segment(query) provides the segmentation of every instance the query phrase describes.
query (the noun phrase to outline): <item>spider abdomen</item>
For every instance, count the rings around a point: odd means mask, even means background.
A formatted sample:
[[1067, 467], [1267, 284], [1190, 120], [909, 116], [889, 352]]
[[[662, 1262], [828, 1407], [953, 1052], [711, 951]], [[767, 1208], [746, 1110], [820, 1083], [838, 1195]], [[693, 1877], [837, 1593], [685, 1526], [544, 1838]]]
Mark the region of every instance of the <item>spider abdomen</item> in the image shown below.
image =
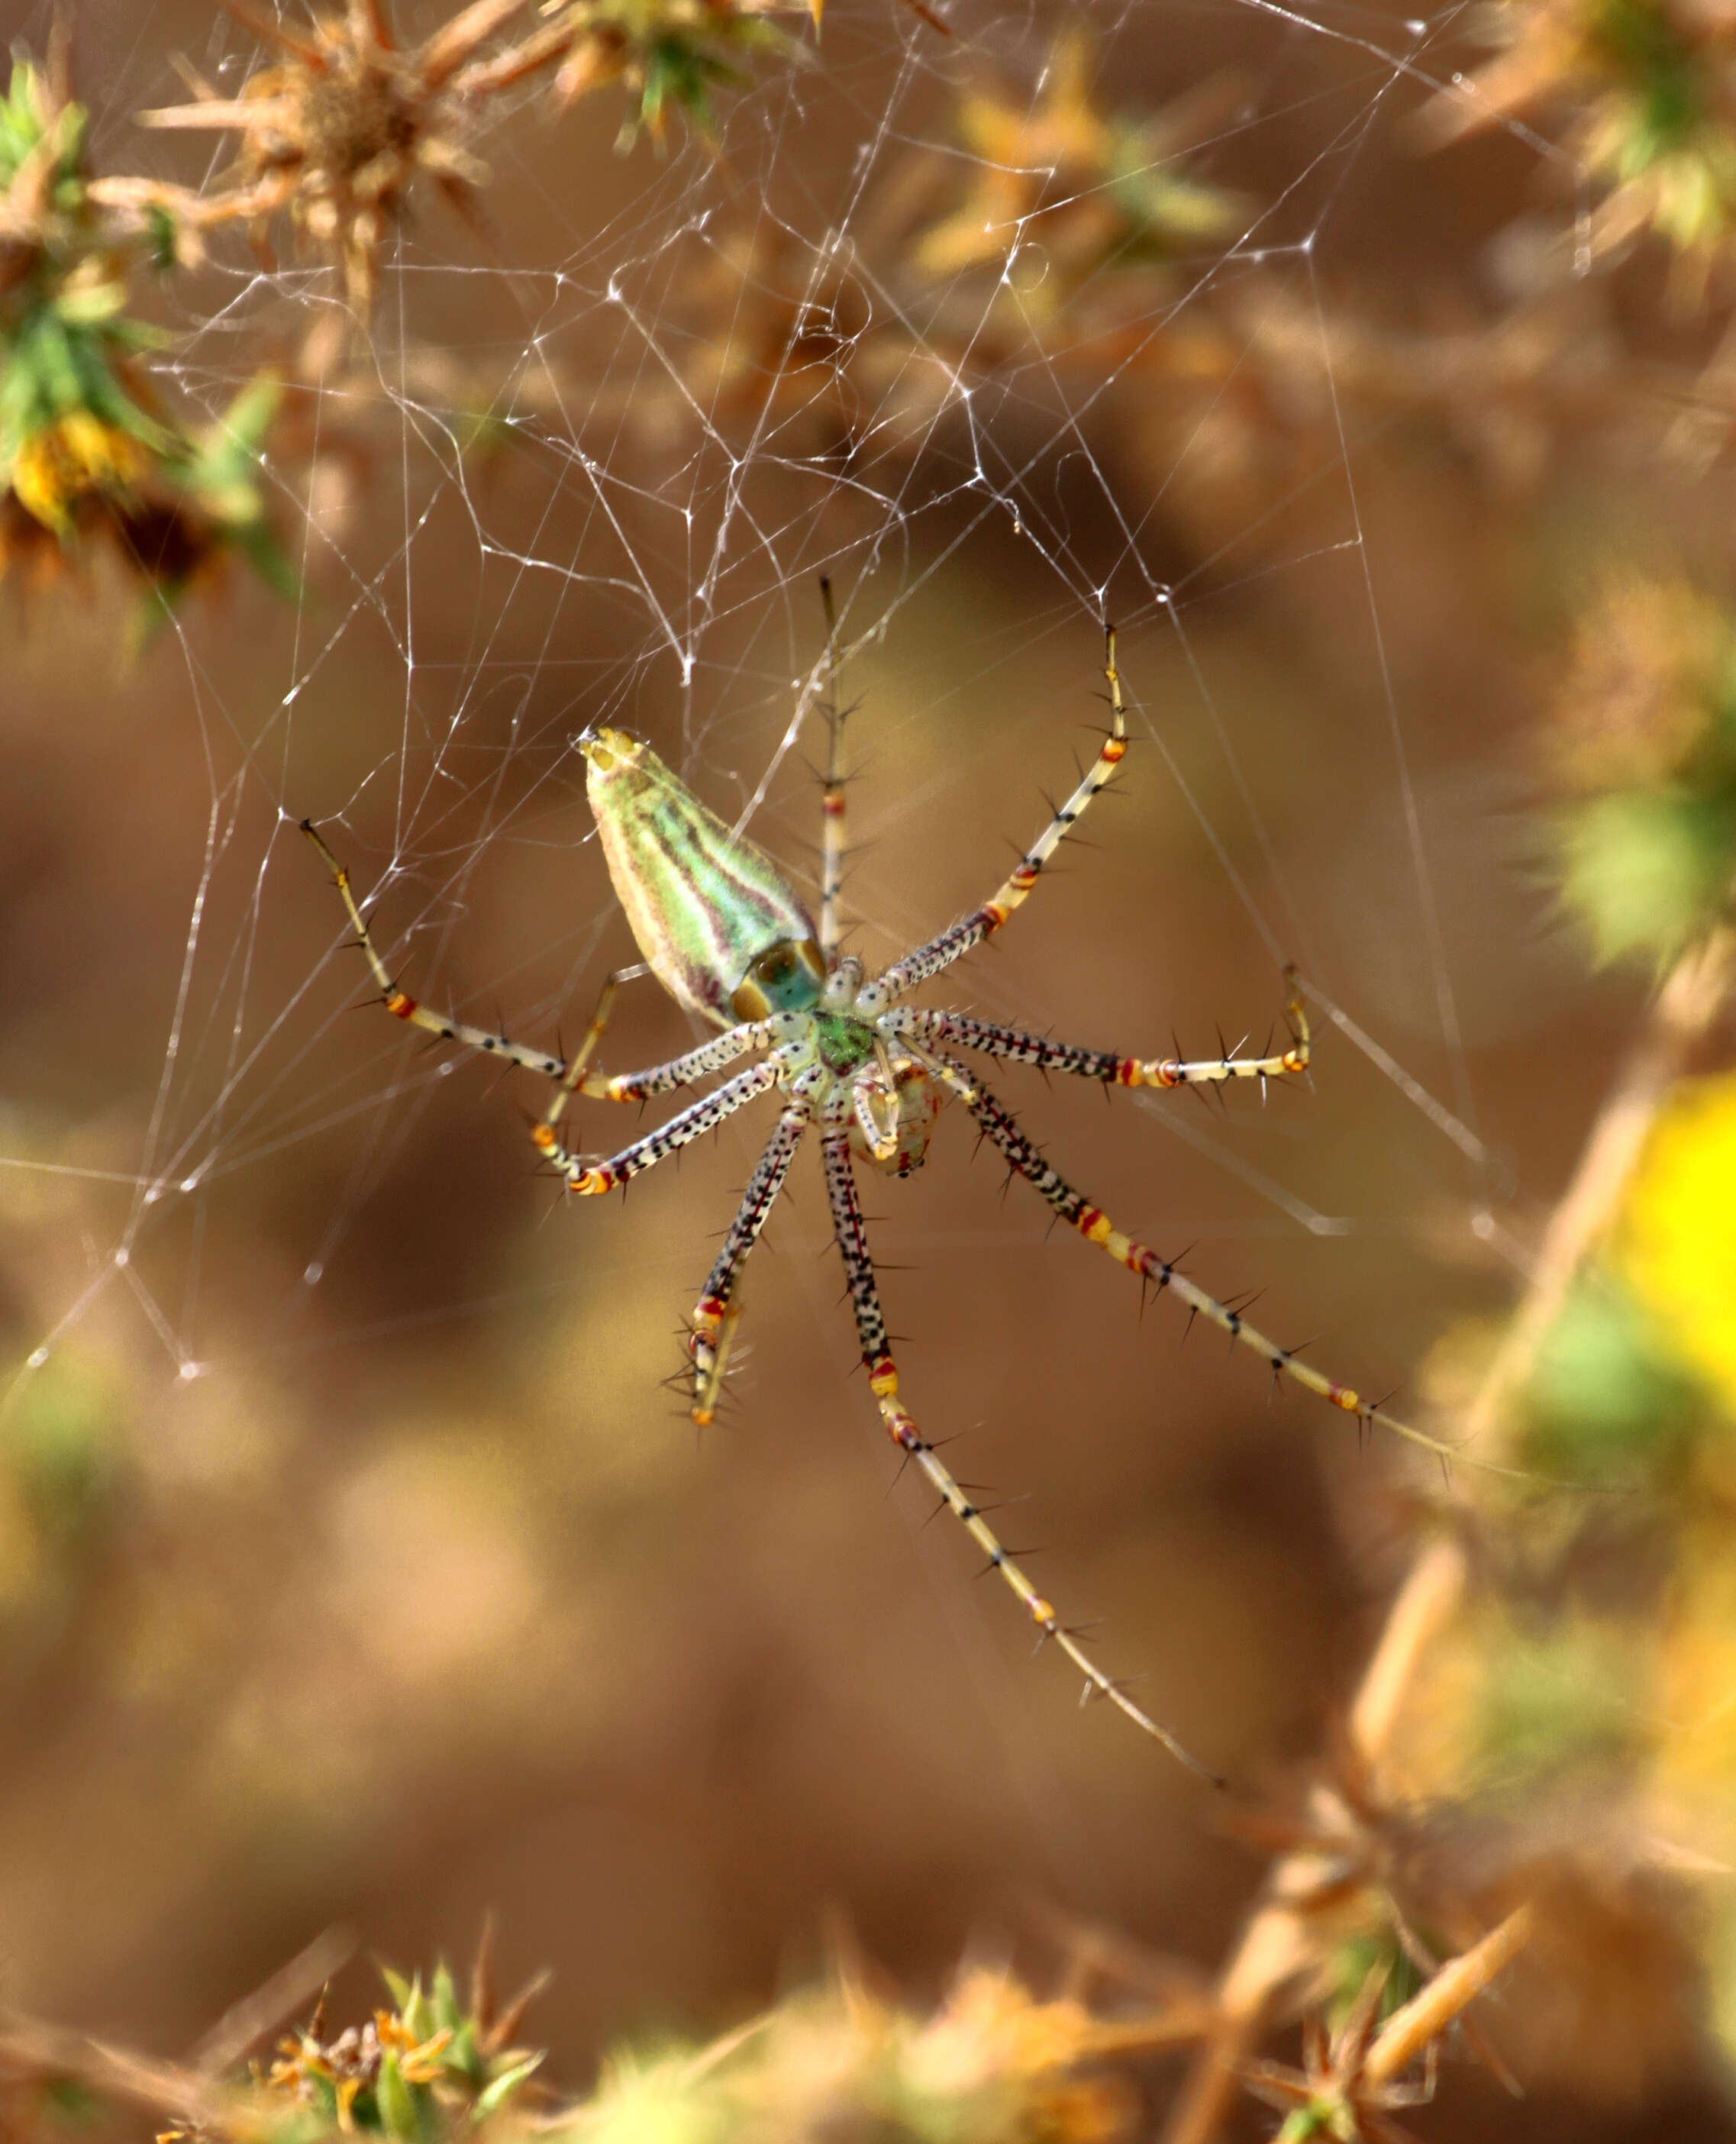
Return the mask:
[[[723, 1027], [775, 1010], [796, 1010], [818, 997], [824, 975], [813, 921], [770, 858], [702, 804], [642, 741], [614, 729], [599, 728], [581, 743], [588, 762], [588, 792], [618, 899], [646, 962], [677, 1001]], [[751, 985], [752, 1003], [737, 1004], [738, 995]]]

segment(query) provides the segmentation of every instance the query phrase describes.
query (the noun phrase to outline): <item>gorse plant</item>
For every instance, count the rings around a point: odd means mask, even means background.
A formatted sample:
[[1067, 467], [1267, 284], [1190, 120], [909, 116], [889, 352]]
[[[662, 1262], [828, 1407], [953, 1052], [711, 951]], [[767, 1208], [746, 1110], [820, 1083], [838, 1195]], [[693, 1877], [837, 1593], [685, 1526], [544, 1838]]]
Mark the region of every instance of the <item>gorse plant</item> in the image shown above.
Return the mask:
[[1699, 294], [1727, 255], [1736, 216], [1736, 47], [1717, 12], [1676, 4], [1674, 0], [1502, 0], [1483, 18], [1486, 38], [1501, 47], [1500, 56], [1442, 97], [1429, 116], [1431, 128], [1442, 140], [1524, 113], [1565, 119], [1565, 145], [1604, 196], [1590, 220], [1590, 242], [1597, 253], [1611, 254], [1640, 231], [1652, 231], [1672, 250], [1678, 261], [1677, 291], [1685, 300]]
[[[628, 92], [627, 111], [618, 141], [629, 148], [640, 129], [660, 142], [678, 114], [706, 141], [716, 138], [715, 92], [745, 82], [746, 65], [757, 58], [805, 64], [809, 50], [771, 18], [777, 14], [806, 11], [800, 0], [552, 0], [542, 11], [554, 19], [545, 36], [555, 49], [554, 92], [563, 104], [612, 82], [620, 81]], [[821, 16], [820, 0], [812, 0], [811, 15], [816, 30]]]
[[[609, 2058], [590, 2092], [566, 2097], [545, 2085], [541, 2051], [511, 2046], [538, 1982], [498, 2012], [487, 1983], [486, 1949], [468, 2001], [442, 1966], [427, 1984], [386, 1971], [390, 2005], [332, 2033], [324, 1995], [313, 2017], [246, 2077], [206, 2077], [20, 2027], [0, 2034], [0, 2072], [30, 2098], [43, 2136], [73, 2103], [95, 2118], [117, 2088], [175, 2117], [158, 2144], [320, 2144], [344, 2137], [381, 2137], [396, 2144], [443, 2144], [484, 2133], [506, 2140], [551, 2136], [579, 2144], [824, 2144], [840, 2137], [871, 2136], [890, 2144], [1123, 2144], [1147, 2132], [1138, 2072], [1155, 2057], [1199, 2037], [1210, 2015], [1196, 1985], [1181, 1968], [1152, 1968], [1168, 1988], [1157, 1999], [1123, 1989], [1095, 2004], [1074, 1993], [1043, 1998], [1004, 1968], [966, 1966], [930, 2010], [905, 2007], [847, 1968], [710, 2042], [622, 2048]], [[1386, 1968], [1376, 1965], [1337, 2024], [1309, 2033], [1304, 2070], [1260, 2063], [1245, 2079], [1254, 2096], [1291, 2110], [1286, 2136], [1397, 2140], [1386, 2112], [1431, 2096], [1435, 2050], [1529, 1939], [1530, 1916], [1522, 1910], [1399, 2001], [1388, 1999]]]
[[[315, 253], [340, 268], [348, 303], [358, 321], [366, 321], [375, 303], [383, 246], [400, 231], [419, 178], [435, 187], [461, 216], [474, 223], [490, 174], [469, 143], [503, 97], [526, 82], [548, 75], [563, 104], [613, 80], [627, 85], [631, 103], [621, 142], [629, 147], [640, 127], [660, 140], [677, 112], [705, 136], [714, 130], [711, 93], [720, 82], [742, 81], [735, 61], [766, 53], [794, 58], [802, 48], [768, 19], [786, 0], [566, 0], [542, 12], [553, 19], [515, 39], [502, 35], [524, 12], [524, 0], [474, 0], [408, 48], [399, 44], [385, 0], [359, 0], [343, 10], [317, 14], [306, 29], [246, 16], [271, 48], [274, 63], [255, 71], [240, 96], [230, 96], [194, 72], [195, 102], [141, 113], [144, 124], [160, 129], [231, 133], [239, 142], [234, 164], [201, 206], [204, 222], [245, 221], [262, 246], [275, 219], [286, 216]], [[339, 353], [330, 337], [314, 346], [310, 370], [320, 370]]]
[[126, 491], [169, 443], [169, 435], [143, 409], [124, 370], [126, 360], [152, 340], [148, 330], [126, 317], [126, 264], [100, 233], [86, 181], [87, 113], [26, 61], [14, 62], [9, 93], [0, 105], [0, 181], [6, 191], [6, 233], [0, 267], [6, 300], [6, 367], [0, 385], [0, 464], [20, 505], [57, 535], [70, 530], [73, 506], [82, 496]]
[[81, 538], [102, 534], [131, 571], [170, 597], [232, 546], [281, 588], [290, 578], [266, 525], [256, 469], [278, 396], [269, 379], [242, 390], [219, 424], [191, 431], [163, 412], [140, 360], [166, 339], [132, 313], [135, 283], [144, 267], [169, 268], [192, 234], [191, 203], [149, 181], [102, 181], [89, 171], [87, 112], [71, 95], [63, 47], [45, 69], [17, 58], [0, 114], [0, 566], [29, 562], [50, 568], [74, 554]]
[[497, 2012], [484, 1965], [479, 1968], [469, 2004], [461, 2002], [452, 1973], [442, 1963], [424, 1991], [419, 1975], [408, 1979], [387, 1968], [383, 1973], [393, 2002], [361, 2024], [326, 2037], [324, 2003], [310, 2024], [285, 2039], [262, 2081], [266, 2096], [286, 2095], [315, 2116], [315, 2133], [376, 2132], [402, 2144], [424, 2144], [444, 2135], [462, 2134], [516, 2105], [545, 2059], [541, 2051], [511, 2046], [540, 1981]]

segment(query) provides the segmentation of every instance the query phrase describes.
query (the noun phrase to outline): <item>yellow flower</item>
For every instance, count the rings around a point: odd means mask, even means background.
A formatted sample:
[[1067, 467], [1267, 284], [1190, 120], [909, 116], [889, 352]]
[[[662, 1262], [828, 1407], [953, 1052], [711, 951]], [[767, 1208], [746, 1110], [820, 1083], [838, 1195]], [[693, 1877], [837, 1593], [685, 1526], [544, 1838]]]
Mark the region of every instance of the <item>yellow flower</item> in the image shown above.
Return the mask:
[[18, 450], [11, 469], [11, 489], [21, 504], [42, 524], [62, 535], [71, 531], [71, 509], [92, 491], [108, 494], [126, 492], [146, 473], [149, 460], [142, 446], [127, 433], [85, 409], [76, 409], [32, 434]]
[[442, 2058], [454, 2034], [450, 2027], [441, 2029], [419, 2041], [414, 2031], [399, 2017], [383, 2008], [374, 2012], [375, 2027], [381, 2047], [398, 2053], [399, 2071], [407, 2084], [424, 2084], [439, 2082], [445, 2072]]
[[1615, 1249], [1618, 1268], [1684, 1357], [1736, 1414], [1736, 1075], [1684, 1083], [1655, 1125], [1632, 1187]]

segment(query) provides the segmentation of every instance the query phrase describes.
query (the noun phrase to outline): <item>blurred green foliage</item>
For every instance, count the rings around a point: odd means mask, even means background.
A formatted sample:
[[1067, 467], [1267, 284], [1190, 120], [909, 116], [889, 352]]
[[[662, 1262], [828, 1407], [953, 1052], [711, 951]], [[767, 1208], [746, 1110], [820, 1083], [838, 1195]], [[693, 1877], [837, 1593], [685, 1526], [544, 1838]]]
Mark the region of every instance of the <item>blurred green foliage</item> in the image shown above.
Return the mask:
[[1639, 953], [1667, 960], [1707, 927], [1727, 906], [1732, 862], [1736, 857], [1736, 817], [1729, 797], [1701, 796], [1680, 785], [1664, 791], [1624, 792], [1597, 798], [1567, 816], [1563, 831], [1563, 896], [1588, 926], [1600, 963]]
[[1483, 1761], [1495, 1776], [1535, 1789], [1549, 1777], [1571, 1770], [1601, 1770], [1629, 1756], [1639, 1740], [1644, 1667], [1631, 1633], [1583, 1618], [1554, 1625], [1530, 1625], [1516, 1617], [1504, 1623], [1490, 1644], [1481, 1692], [1480, 1739]]
[[[1430, 1664], [1416, 1701], [1430, 1729], [1438, 1790], [1451, 1796], [1494, 1795], [1498, 1807], [1560, 1843], [1581, 1841], [1592, 1809], [1605, 1835], [1600, 1881], [1614, 1888], [1639, 1869], [1654, 1869], [1646, 1913], [1673, 1914], [1683, 1939], [1698, 1947], [1711, 2021], [1727, 2052], [1736, 2055], [1736, 1938], [1717, 1873], [1736, 1848], [1736, 1076], [1681, 1081], [1654, 1121], [1611, 1228], [1542, 1337], [1512, 1427], [1523, 1463], [1584, 1486], [1484, 1514], [1495, 1584], [1466, 1608]], [[1649, 668], [1629, 705], [1675, 706]], [[1669, 1869], [1675, 1890], [1657, 1883], [1654, 1863]]]
[[[489, 2127], [503, 2137], [562, 2136], [585, 2144], [727, 2144], [776, 2138], [781, 2144], [828, 2144], [857, 2137], [885, 2144], [1109, 2144], [1134, 2133], [1141, 2103], [1124, 2072], [1125, 2060], [1197, 2032], [1201, 2012], [1188, 1998], [1107, 2020], [1079, 2001], [1039, 1999], [1007, 1972], [967, 1968], [932, 2012], [904, 2009], [847, 1974], [791, 1994], [763, 2015], [711, 2043], [618, 2053], [588, 2097], [558, 2102], [531, 2084], [543, 2054], [508, 2046], [532, 1989], [495, 2014], [483, 1968], [467, 2003], [443, 1965], [427, 1983], [385, 1972], [393, 2006], [327, 2038], [324, 1997], [311, 2023], [280, 2042], [280, 2058], [244, 2087], [199, 2087], [200, 2112], [186, 2117], [159, 2144], [307, 2144], [344, 2135], [375, 2134], [403, 2144], [436, 2144]], [[168, 2101], [176, 2088], [173, 2073], [156, 2074], [151, 2096]], [[36, 2089], [62, 2081], [50, 2057]]]
[[72, 553], [83, 536], [101, 534], [160, 600], [172, 601], [198, 573], [232, 547], [282, 592], [294, 579], [269, 527], [258, 478], [260, 458], [280, 397], [276, 384], [265, 377], [242, 389], [219, 424], [191, 431], [161, 411], [138, 360], [165, 337], [132, 313], [131, 278], [141, 265], [171, 265], [176, 249], [173, 220], [146, 188], [127, 192], [125, 214], [114, 208], [88, 168], [87, 112], [67, 88], [63, 57], [43, 68], [18, 56], [0, 111], [0, 570], [20, 558], [41, 564]]
[[1727, 240], [1736, 209], [1736, 140], [1719, 111], [1724, 77], [1729, 67], [1721, 41], [1696, 34], [1692, 17], [1654, 0], [1595, 0], [1586, 14], [1587, 52], [1610, 85], [1591, 135], [1593, 166], [1612, 179], [1618, 189], [1654, 181], [1649, 219], [1667, 242], [1685, 254], [1704, 254]]
[[1378, 1975], [1379, 1995], [1374, 2014], [1382, 2020], [1408, 2002], [1422, 1986], [1422, 1974], [1395, 1930], [1360, 1931], [1335, 1946], [1327, 1961], [1328, 1983], [1323, 1999], [1323, 2012], [1328, 2029], [1336, 2032], [1349, 2020], [1371, 1981]]
[[461, 2002], [450, 1970], [441, 1963], [424, 1991], [419, 1974], [409, 1980], [388, 1968], [382, 1969], [394, 2008], [378, 2010], [366, 2024], [323, 2038], [323, 2012], [309, 2027], [287, 2039], [267, 2081], [275, 2092], [293, 2097], [316, 2117], [314, 2132], [365, 2131], [382, 2134], [404, 2144], [426, 2144], [459, 2127], [478, 2124], [513, 2105], [544, 2059], [542, 2052], [506, 2046], [522, 2016], [525, 1998], [497, 2017], [485, 1995], [474, 1994], [469, 2006]]
[[806, 48], [769, 19], [764, 7], [743, 0], [576, 0], [549, 10], [573, 39], [573, 49], [557, 79], [558, 93], [570, 97], [610, 78], [621, 78], [633, 95], [619, 141], [628, 147], [641, 128], [660, 141], [673, 114], [682, 114], [704, 139], [713, 139], [717, 131], [712, 92], [743, 79], [740, 61], [769, 56], [796, 62], [806, 57]]
[[118, 1457], [117, 1398], [107, 1379], [88, 1361], [63, 1350], [30, 1379], [5, 1432], [5, 1457], [26, 1507], [43, 1536], [62, 1544], [75, 1541], [98, 1525], [113, 1486]]
[[61, 1350], [19, 1384], [0, 1431], [0, 1613], [57, 1614], [101, 1540], [122, 1481], [126, 1426], [114, 1381], [101, 1365], [72, 1348]]
[[5, 306], [0, 315], [0, 475], [29, 512], [58, 534], [71, 534], [70, 504], [84, 489], [124, 490], [170, 443], [170, 435], [141, 406], [123, 370], [126, 357], [155, 341], [152, 332], [126, 315], [126, 262], [102, 231], [87, 188], [87, 116], [82, 106], [55, 92], [43, 72], [21, 57], [14, 61], [8, 95], [0, 102], [0, 177], [8, 211], [0, 274]]
[[985, 90], [960, 97], [956, 127], [969, 155], [970, 182], [955, 208], [913, 237], [910, 263], [925, 279], [942, 283], [970, 269], [990, 270], [1014, 305], [1049, 322], [1085, 290], [1101, 300], [1106, 280], [1119, 270], [1157, 271], [1231, 237], [1251, 213], [1239, 196], [1202, 181], [1189, 167], [1186, 155], [1223, 115], [1232, 85], [1208, 83], [1167, 108], [1135, 117], [1103, 112], [1096, 47], [1087, 32], [1074, 28], [1057, 38], [1038, 97], [1013, 89]]
[[1704, 1411], [1704, 1394], [1643, 1308], [1616, 1276], [1602, 1271], [1580, 1277], [1544, 1339], [1527, 1389], [1520, 1439], [1525, 1464], [1541, 1472], [1600, 1487], [1661, 1485]]
[[1436, 117], [1448, 136], [1530, 110], [1565, 117], [1566, 142], [1605, 196], [1590, 226], [1593, 250], [1607, 254], [1644, 228], [1654, 231], [1679, 256], [1678, 291], [1699, 296], [1736, 224], [1736, 134], [1732, 128], [1732, 56], [1727, 27], [1714, 11], [1683, 8], [1664, 0], [1504, 0], [1482, 18], [1487, 38], [1505, 49], [1475, 77], [1471, 95], [1448, 92]]
[[1586, 607], [1557, 702], [1553, 740], [1557, 766], [1571, 798], [1560, 814], [1562, 899], [1588, 931], [1600, 963], [1639, 954], [1663, 965], [1729, 916], [1736, 891], [1736, 623], [1725, 606], [1686, 583], [1635, 578], [1609, 583]]

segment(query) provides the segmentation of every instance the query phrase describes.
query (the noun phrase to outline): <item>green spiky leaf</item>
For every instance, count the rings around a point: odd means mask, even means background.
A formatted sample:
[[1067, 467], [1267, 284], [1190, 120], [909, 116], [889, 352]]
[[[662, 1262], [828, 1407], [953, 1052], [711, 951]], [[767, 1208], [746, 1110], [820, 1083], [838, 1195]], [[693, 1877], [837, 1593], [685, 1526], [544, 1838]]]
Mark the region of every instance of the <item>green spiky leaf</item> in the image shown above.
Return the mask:
[[544, 2061], [544, 2053], [538, 2052], [528, 2055], [494, 2077], [479, 2095], [472, 2112], [472, 2120], [479, 2123], [504, 2107]]
[[389, 2136], [411, 2144], [423, 2134], [418, 2092], [404, 2078], [396, 2050], [389, 2048], [382, 2053], [374, 2092], [381, 2128]]

